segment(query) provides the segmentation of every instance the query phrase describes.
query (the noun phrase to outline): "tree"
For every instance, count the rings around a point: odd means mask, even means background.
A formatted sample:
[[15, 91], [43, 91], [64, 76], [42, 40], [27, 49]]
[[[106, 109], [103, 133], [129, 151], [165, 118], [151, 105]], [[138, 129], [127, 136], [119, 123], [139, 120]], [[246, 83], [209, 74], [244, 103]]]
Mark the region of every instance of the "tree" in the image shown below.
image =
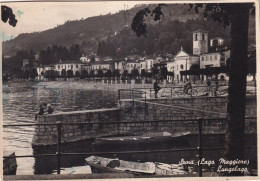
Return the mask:
[[73, 75], [73, 70], [69, 70], [71, 69], [67, 70], [66, 76], [67, 75], [69, 77], [73, 77], [74, 73]]
[[88, 72], [84, 69], [82, 71], [81, 78], [84, 78], [88, 76]]
[[[248, 31], [249, 15], [250, 10], [252, 9], [251, 14], [254, 14], [254, 3], [209, 3], [207, 4], [190, 4], [190, 9], [194, 8], [195, 12], [198, 13], [198, 8], [204, 8], [204, 18], [210, 18], [222, 24], [224, 28], [231, 25], [230, 37], [231, 35], [231, 51], [229, 73], [228, 105], [227, 106], [227, 125], [225, 146], [226, 148], [225, 156], [230, 160], [237, 160], [235, 159], [244, 160], [245, 132], [245, 115], [246, 93], [246, 84], [247, 62]], [[151, 12], [147, 7], [145, 10], [140, 10], [133, 19], [132, 30], [139, 36], [147, 34], [146, 25], [144, 21], [145, 16]], [[161, 11], [157, 9], [159, 12], [156, 20], [160, 19]], [[229, 175], [239, 175], [242, 173], [233, 172]]]
[[152, 71], [151, 69], [152, 74], [154, 77], [158, 76], [159, 72], [158, 68], [154, 66], [153, 68], [152, 66]]
[[76, 71], [75, 75], [76, 77], [80, 77], [80, 72], [78, 71]]
[[134, 68], [135, 69], [132, 69], [131, 73], [133, 77], [134, 75], [134, 78], [137, 78], [139, 76], [139, 72], [138, 69]]
[[[2, 4], [1, 9], [2, 14], [1, 18], [4, 23], [6, 23], [8, 21], [9, 24], [14, 27], [17, 25], [15, 24], [19, 21], [15, 18], [15, 14], [14, 14], [12, 9], [6, 6], [3, 6]], [[9, 18], [9, 22], [8, 20]]]
[[120, 70], [117, 69], [113, 71], [115, 72], [113, 73], [115, 77], [119, 77], [120, 75]]
[[66, 70], [64, 69], [62, 69], [61, 74], [62, 76], [66, 76]]
[[141, 69], [141, 76], [144, 77], [148, 74], [147, 73], [145, 69]]
[[98, 76], [102, 78], [103, 76], [103, 71], [102, 70], [98, 70]]
[[166, 79], [168, 74], [168, 72], [167, 67], [162, 67], [161, 70], [161, 77], [162, 79]]
[[33, 68], [30, 70], [30, 78], [34, 79], [33, 80], [38, 76], [37, 69]]

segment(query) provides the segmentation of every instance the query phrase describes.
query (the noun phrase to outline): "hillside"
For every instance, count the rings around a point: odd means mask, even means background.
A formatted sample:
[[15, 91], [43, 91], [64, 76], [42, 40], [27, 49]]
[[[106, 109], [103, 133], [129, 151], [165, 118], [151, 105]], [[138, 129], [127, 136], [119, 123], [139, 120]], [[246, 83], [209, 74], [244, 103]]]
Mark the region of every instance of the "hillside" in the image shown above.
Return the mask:
[[[18, 50], [28, 50], [32, 49], [35, 53], [54, 45], [70, 47], [74, 44], [79, 44], [83, 52], [89, 54], [92, 52], [97, 53], [98, 45], [101, 40], [105, 41], [109, 41], [113, 43], [115, 47], [120, 47], [117, 50], [119, 54], [123, 55], [133, 53], [140, 53], [145, 52], [149, 54], [163, 52], [167, 52], [175, 53], [182, 45], [187, 51], [191, 50], [191, 31], [201, 28], [209, 31], [209, 38], [221, 36], [226, 40], [228, 45], [230, 40], [229, 35], [229, 29], [224, 30], [217, 23], [210, 21], [206, 23], [204, 22], [201, 14], [197, 14], [193, 11], [188, 11], [188, 5], [172, 5], [174, 4], [163, 7], [164, 17], [159, 22], [155, 22], [150, 18], [148, 18], [148, 37], [137, 38], [130, 28], [131, 23], [134, 16], [138, 10], [142, 9], [147, 6], [141, 5], [126, 11], [121, 11], [115, 14], [110, 14], [101, 16], [91, 17], [86, 19], [74, 21], [68, 21], [61, 25], [52, 29], [40, 32], [21, 34], [13, 40], [3, 42], [3, 55], [15, 55]], [[251, 17], [249, 27], [249, 44], [255, 43], [255, 28], [254, 17]], [[156, 5], [150, 5], [151, 9]]]
[[[69, 21], [64, 24], [54, 28], [45, 31], [32, 33], [21, 34], [13, 40], [7, 41], [3, 43], [3, 55], [14, 55], [19, 50], [27, 50], [31, 49], [36, 52], [42, 49], [46, 49], [48, 46], [57, 45], [70, 46], [74, 44], [83, 44], [85, 48], [89, 52], [96, 52], [98, 40], [113, 35], [124, 27], [130, 25], [134, 16], [138, 10], [142, 9], [147, 6], [143, 6], [141, 5], [126, 11], [121, 11], [115, 14], [110, 14], [101, 16], [91, 17], [83, 20], [73, 21]], [[189, 19], [200, 17], [193, 12], [187, 11], [188, 7], [187, 5], [170, 5], [164, 8], [165, 19], [164, 17], [161, 22], [178, 19], [181, 21], [185, 21]], [[154, 23], [153, 21], [149, 21], [149, 23]]]

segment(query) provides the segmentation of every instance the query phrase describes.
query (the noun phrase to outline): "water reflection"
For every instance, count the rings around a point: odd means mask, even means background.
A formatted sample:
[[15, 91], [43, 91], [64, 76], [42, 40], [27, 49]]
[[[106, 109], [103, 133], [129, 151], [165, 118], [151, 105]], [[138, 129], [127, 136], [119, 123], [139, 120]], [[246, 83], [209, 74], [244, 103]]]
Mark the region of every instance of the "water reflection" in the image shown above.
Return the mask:
[[[53, 104], [55, 112], [65, 112], [70, 111], [92, 109], [109, 108], [117, 106], [117, 96], [116, 92], [95, 90], [88, 90], [69, 88], [47, 88], [34, 86], [35, 83], [28, 82], [22, 83], [9, 83], [3, 84], [3, 124], [12, 124], [35, 123], [34, 117], [35, 113], [39, 111], [39, 104], [44, 102]], [[33, 154], [31, 146], [32, 139], [34, 131], [34, 127], [7, 127], [9, 128], [4, 128], [3, 139], [4, 150], [16, 152], [16, 155], [24, 155]], [[18, 165], [17, 174], [33, 174], [34, 158], [21, 158], [17, 159]]]

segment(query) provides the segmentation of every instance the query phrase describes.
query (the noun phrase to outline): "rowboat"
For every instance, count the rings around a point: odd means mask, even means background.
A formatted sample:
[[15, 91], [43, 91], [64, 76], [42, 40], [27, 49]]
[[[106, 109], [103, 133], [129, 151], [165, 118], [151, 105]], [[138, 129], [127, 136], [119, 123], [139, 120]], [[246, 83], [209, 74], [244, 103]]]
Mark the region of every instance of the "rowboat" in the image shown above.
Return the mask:
[[173, 175], [188, 174], [188, 172], [184, 171], [184, 169], [183, 165], [179, 164], [168, 164], [156, 162], [143, 162], [145, 163], [129, 161], [121, 160], [117, 158], [114, 159], [96, 156], [91, 156], [85, 159], [87, 164], [91, 167], [92, 173], [121, 173], [126, 172], [131, 173], [135, 175], [141, 175], [139, 174], [146, 175]]
[[111, 144], [109, 145], [117, 144], [115, 145], [122, 144], [136, 144], [134, 143], [142, 144], [161, 143], [168, 142], [175, 143], [178, 145], [187, 145], [188, 140], [185, 137], [191, 133], [189, 132], [172, 133], [164, 131], [163, 131], [161, 132], [150, 132], [144, 133], [140, 135], [128, 136], [114, 136], [100, 137], [95, 139], [95, 143], [98, 144]]

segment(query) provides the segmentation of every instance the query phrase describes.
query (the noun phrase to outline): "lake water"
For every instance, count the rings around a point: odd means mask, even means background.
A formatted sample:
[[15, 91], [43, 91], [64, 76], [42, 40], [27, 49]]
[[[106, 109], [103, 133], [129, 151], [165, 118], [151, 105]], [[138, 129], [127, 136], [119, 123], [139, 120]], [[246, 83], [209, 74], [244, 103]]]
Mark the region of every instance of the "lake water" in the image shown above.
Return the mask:
[[[39, 111], [39, 103], [50, 103], [54, 106], [55, 112], [64, 112], [78, 110], [109, 108], [117, 106], [117, 92], [113, 92], [97, 90], [91, 90], [79, 89], [81, 83], [73, 83], [73, 87], [66, 86], [66, 88], [55, 87], [55, 82], [50, 83], [52, 88], [41, 86], [36, 86], [32, 83], [8, 83], [3, 85], [3, 124], [18, 124], [35, 123], [34, 117], [35, 113]], [[19, 155], [48, 154], [55, 154], [57, 149], [55, 145], [51, 146], [32, 148], [31, 144], [34, 132], [34, 127], [9, 127], [3, 129], [4, 150], [12, 151]], [[176, 146], [172, 143], [165, 143], [158, 145], [156, 144], [143, 147], [143, 145], [129, 146], [127, 147], [123, 146], [111, 147], [110, 145], [96, 146], [90, 141], [84, 140], [79, 142], [62, 144], [61, 149], [62, 153], [83, 153], [95, 151], [115, 151], [154, 150], [174, 148]], [[177, 163], [183, 158], [186, 160], [197, 160], [198, 151], [181, 151], [177, 152], [140, 153], [130, 154], [100, 155], [106, 157], [115, 157], [129, 161], [173, 163]], [[35, 174], [53, 174], [57, 168], [57, 161], [55, 157], [39, 157], [37, 158], [17, 158], [18, 167], [16, 175]], [[67, 168], [85, 165], [85, 159], [88, 155], [82, 156], [63, 156], [61, 162], [61, 168]], [[208, 135], [203, 137], [203, 146], [208, 148], [224, 146], [224, 135]], [[203, 157], [209, 160], [218, 159], [223, 155], [224, 150], [218, 150], [216, 151], [203, 151]], [[189, 147], [198, 147], [197, 135], [191, 135], [188, 137]], [[256, 145], [256, 135], [248, 135], [246, 143], [249, 146]], [[256, 149], [251, 149], [246, 151], [246, 155], [255, 160], [257, 154]], [[256, 165], [256, 160], [254, 166]]]
[[[86, 90], [71, 88], [61, 89], [63, 88], [47, 88], [34, 86], [34, 84], [29, 82], [21, 83], [9, 83], [3, 84], [3, 124], [7, 125], [12, 124], [18, 124], [35, 123], [35, 113], [39, 111], [39, 104], [44, 102], [53, 104], [55, 112], [64, 112], [78, 110], [95, 109], [117, 107], [117, 94], [116, 92], [96, 90]], [[34, 132], [34, 127], [9, 127], [3, 129], [3, 138], [4, 150], [15, 152], [18, 155], [32, 155], [33, 152], [31, 144]], [[17, 158], [18, 163], [17, 174], [33, 174], [34, 170], [35, 158]]]

